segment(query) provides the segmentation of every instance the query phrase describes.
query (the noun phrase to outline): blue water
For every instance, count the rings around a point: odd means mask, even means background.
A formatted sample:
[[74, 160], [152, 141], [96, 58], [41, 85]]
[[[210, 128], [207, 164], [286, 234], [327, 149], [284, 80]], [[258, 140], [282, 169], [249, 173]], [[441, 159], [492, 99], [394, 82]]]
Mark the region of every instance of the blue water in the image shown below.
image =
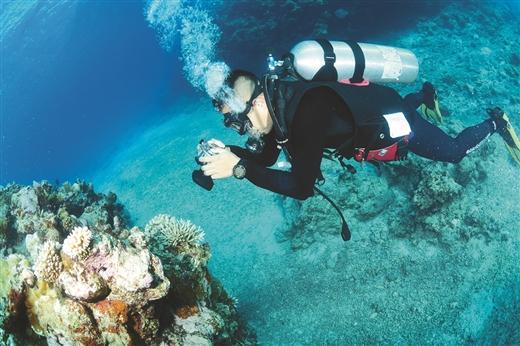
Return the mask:
[[[0, 185], [11, 181], [26, 183], [45, 178], [50, 181], [80, 178], [94, 169], [119, 147], [117, 143], [130, 133], [136, 132], [157, 120], [149, 117], [172, 105], [180, 94], [192, 92], [182, 74], [176, 55], [165, 51], [158, 45], [154, 31], [146, 25], [143, 15], [143, 5], [139, 2], [100, 1], [96, 2], [40, 2], [25, 13], [17, 26], [2, 32], [2, 139], [0, 175]], [[12, 10], [13, 3], [2, 3], [2, 11]]]

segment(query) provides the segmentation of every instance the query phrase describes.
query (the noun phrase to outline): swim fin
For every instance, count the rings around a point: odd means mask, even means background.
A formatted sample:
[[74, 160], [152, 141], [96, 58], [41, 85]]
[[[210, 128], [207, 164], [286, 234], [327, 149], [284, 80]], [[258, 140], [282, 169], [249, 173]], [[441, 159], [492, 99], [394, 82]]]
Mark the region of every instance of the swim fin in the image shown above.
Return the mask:
[[430, 82], [425, 82], [422, 87], [423, 97], [423, 103], [418, 107], [423, 117], [434, 122], [438, 124], [442, 123], [442, 116], [439, 107], [438, 96], [436, 90]]
[[494, 121], [497, 128], [496, 131], [503, 139], [509, 152], [516, 163], [520, 165], [520, 140], [514, 129], [511, 124], [508, 116], [503, 110], [497, 107], [487, 109], [488, 114]]

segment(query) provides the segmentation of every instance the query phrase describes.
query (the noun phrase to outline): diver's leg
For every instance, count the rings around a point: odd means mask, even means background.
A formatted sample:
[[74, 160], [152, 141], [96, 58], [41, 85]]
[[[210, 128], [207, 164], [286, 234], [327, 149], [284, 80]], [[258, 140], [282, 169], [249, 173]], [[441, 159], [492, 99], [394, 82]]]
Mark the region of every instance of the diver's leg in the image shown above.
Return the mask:
[[418, 108], [423, 103], [424, 97], [422, 90], [417, 92], [408, 94], [404, 97], [404, 101], [407, 106], [414, 110]]
[[415, 113], [415, 120], [413, 124], [413, 134], [409, 144], [409, 150], [414, 153], [420, 156], [437, 161], [456, 163], [460, 162], [466, 155], [475, 149], [496, 130], [495, 126], [492, 120], [488, 119], [481, 123], [464, 129], [456, 138], [453, 138], [434, 125], [422, 118], [419, 114]]
[[429, 82], [425, 82], [423, 85], [421, 90], [415, 93], [408, 94], [404, 99], [405, 104], [408, 108], [414, 110], [418, 108], [423, 117], [437, 124], [442, 123], [442, 115], [439, 106], [438, 98], [436, 90], [433, 85]]

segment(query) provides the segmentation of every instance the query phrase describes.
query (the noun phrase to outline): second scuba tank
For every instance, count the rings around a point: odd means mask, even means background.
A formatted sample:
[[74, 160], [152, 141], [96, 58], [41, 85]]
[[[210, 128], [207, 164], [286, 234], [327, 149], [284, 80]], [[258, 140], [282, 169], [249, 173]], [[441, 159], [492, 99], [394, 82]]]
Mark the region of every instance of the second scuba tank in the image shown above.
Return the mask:
[[409, 83], [414, 81], [418, 74], [419, 65], [416, 57], [410, 50], [379, 45], [346, 41], [330, 41], [322, 39], [303, 41], [294, 46], [290, 52], [294, 69], [303, 79], [310, 81], [338, 81], [356, 83], [360, 83], [364, 81], [377, 82], [394, 82]]

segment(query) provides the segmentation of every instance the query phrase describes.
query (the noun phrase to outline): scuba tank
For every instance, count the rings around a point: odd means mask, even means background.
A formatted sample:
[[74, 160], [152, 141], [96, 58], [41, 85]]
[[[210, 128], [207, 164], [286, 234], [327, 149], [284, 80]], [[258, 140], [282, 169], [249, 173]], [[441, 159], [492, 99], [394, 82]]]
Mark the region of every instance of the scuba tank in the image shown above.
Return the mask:
[[409, 50], [387, 46], [347, 41], [330, 41], [323, 39], [303, 41], [294, 46], [290, 52], [293, 68], [302, 79], [309, 81], [336, 81], [346, 83], [360, 83], [368, 81], [377, 83], [394, 82], [409, 83], [414, 81], [418, 74], [418, 61], [415, 55]]

